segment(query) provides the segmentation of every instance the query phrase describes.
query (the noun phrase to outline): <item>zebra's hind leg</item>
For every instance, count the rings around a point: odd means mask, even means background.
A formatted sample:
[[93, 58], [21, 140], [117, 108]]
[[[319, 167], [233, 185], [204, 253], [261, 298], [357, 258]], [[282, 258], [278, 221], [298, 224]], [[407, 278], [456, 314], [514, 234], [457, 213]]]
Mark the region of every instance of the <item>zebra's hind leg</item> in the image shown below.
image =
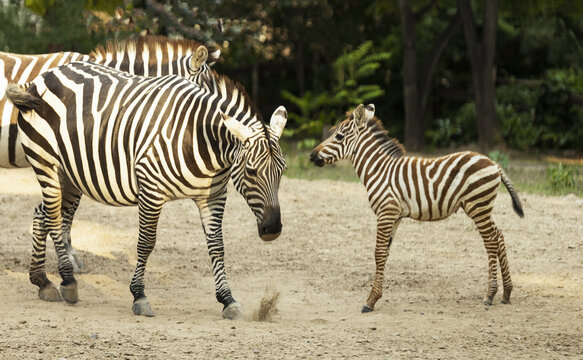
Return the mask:
[[494, 228], [496, 228], [496, 234], [498, 246], [498, 250], [497, 254], [502, 276], [504, 292], [503, 293], [503, 297], [501, 302], [504, 304], [510, 304], [510, 297], [513, 287], [511, 278], [509, 268], [505, 245], [504, 238], [501, 232], [493, 225]]
[[130, 285], [130, 290], [134, 297], [132, 308], [135, 315], [154, 316], [152, 309], [144, 291], [145, 287], [144, 278], [145, 269], [148, 258], [153, 250], [155, 245], [158, 220], [162, 209], [163, 201], [155, 198], [154, 196], [148, 196], [142, 192], [139, 194], [139, 235], [137, 247], [137, 263], [134, 275]]
[[366, 302], [362, 309], [362, 313], [372, 312], [376, 303], [382, 296], [382, 291], [384, 279], [384, 271], [387, 259], [388, 258], [391, 244], [400, 221], [396, 219], [395, 215], [392, 214], [388, 215], [378, 216], [377, 221], [377, 236], [375, 250], [375, 255], [376, 271], [372, 289]]
[[46, 251], [46, 240], [48, 233], [48, 229], [45, 223], [45, 217], [46, 215], [43, 203], [41, 203], [34, 211], [32, 234], [33, 238], [33, 249], [30, 269], [29, 270], [29, 278], [32, 284], [39, 286], [39, 298], [46, 301], [61, 301], [63, 300], [58, 290], [52, 282], [47, 278], [45, 269]]
[[75, 250], [72, 246], [71, 235], [71, 231], [72, 223], [74, 216], [79, 204], [81, 197], [81, 193], [77, 193], [71, 200], [67, 202], [63, 201], [62, 220], [63, 227], [62, 225], [63, 242], [65, 246], [67, 254], [72, 264], [75, 273], [80, 273], [85, 266], [78, 255]]
[[491, 219], [490, 213], [485, 216], [471, 216], [475, 223], [483, 239], [488, 258], [488, 285], [486, 295], [483, 301], [484, 305], [491, 305], [498, 288], [497, 281], [498, 246], [497, 237], [497, 230]]

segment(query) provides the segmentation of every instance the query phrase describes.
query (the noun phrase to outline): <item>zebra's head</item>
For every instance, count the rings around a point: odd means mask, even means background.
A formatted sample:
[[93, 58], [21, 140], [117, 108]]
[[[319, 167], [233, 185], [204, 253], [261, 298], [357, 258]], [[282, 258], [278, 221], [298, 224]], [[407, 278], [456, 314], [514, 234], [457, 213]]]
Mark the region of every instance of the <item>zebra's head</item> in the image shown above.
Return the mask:
[[366, 105], [360, 104], [345, 120], [338, 124], [334, 132], [330, 137], [314, 148], [310, 156], [310, 161], [319, 167], [323, 167], [324, 165], [333, 163], [341, 159], [345, 159], [354, 153], [358, 137], [366, 128], [369, 120], [374, 117], [375, 109], [374, 103]]
[[287, 121], [287, 110], [281, 105], [272, 115], [269, 127], [260, 128], [247, 126], [222, 113], [224, 123], [232, 134], [238, 139], [240, 145], [232, 167], [231, 177], [237, 191], [243, 195], [257, 219], [258, 231], [260, 238], [265, 241], [273, 241], [280, 235], [282, 227], [278, 194], [278, 190], [281, 177], [286, 165], [281, 149], [278, 142]]

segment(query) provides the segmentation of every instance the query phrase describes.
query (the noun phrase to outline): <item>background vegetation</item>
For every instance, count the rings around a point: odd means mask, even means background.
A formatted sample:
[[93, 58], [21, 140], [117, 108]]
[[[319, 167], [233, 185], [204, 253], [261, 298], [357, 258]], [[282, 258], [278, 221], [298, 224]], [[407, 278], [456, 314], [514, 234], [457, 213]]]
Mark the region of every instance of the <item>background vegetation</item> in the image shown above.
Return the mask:
[[[321, 138], [328, 128], [343, 119], [345, 112], [360, 102], [375, 102], [377, 115], [393, 135], [403, 141], [410, 151], [428, 151], [444, 148], [475, 148], [487, 153], [494, 149], [504, 154], [513, 154], [510, 164], [529, 153], [539, 157], [548, 154], [574, 158], [583, 151], [583, 2], [567, 0], [530, 0], [525, 2], [457, 0], [252, 0], [0, 0], [0, 50], [17, 53], [38, 53], [71, 50], [87, 53], [104, 40], [149, 33], [192, 38], [222, 49], [223, 59], [215, 68], [243, 83], [264, 115], [283, 103], [289, 111], [289, 124], [285, 133], [290, 154], [297, 153], [298, 176], [309, 174], [303, 157]], [[538, 175], [552, 189], [577, 187], [580, 166], [563, 164], [544, 167]], [[574, 178], [573, 185], [563, 178]]]

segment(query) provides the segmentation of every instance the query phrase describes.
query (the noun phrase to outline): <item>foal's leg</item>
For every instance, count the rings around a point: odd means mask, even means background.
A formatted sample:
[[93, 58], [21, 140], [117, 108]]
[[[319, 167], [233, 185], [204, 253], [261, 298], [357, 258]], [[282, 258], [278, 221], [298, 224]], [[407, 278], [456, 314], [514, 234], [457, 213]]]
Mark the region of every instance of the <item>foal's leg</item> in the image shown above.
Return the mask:
[[497, 241], [498, 245], [498, 252], [497, 254], [501, 270], [504, 291], [503, 295], [502, 304], [510, 304], [510, 297], [513, 287], [511, 278], [509, 268], [505, 245], [503, 234], [496, 228]]
[[400, 221], [395, 213], [391, 214], [384, 214], [377, 217], [377, 237], [375, 249], [375, 253], [376, 273], [371, 292], [365, 304], [362, 309], [363, 314], [364, 313], [373, 311], [375, 304], [382, 296], [382, 290], [384, 278], [384, 271], [390, 248], [393, 238]]
[[498, 231], [491, 219], [491, 213], [486, 214], [478, 212], [470, 212], [468, 215], [473, 219], [484, 242], [488, 258], [488, 286], [486, 295], [483, 301], [485, 305], [492, 305], [492, 301], [497, 291], [498, 286], [497, 283], [497, 267], [499, 247], [498, 245], [497, 236]]

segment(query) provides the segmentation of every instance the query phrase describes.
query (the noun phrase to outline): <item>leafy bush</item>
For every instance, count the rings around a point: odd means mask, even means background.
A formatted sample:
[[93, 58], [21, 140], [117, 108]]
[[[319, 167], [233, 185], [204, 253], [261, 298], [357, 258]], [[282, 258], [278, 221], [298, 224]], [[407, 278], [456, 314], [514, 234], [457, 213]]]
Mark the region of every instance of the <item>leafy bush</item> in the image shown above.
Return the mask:
[[498, 150], [494, 150], [489, 153], [488, 156], [491, 160], [495, 162], [503, 168], [507, 168], [508, 166], [509, 160], [509, 156], [506, 154]]
[[431, 146], [436, 147], [443, 147], [467, 144], [477, 137], [475, 126], [475, 106], [473, 101], [462, 106], [453, 118], [444, 118], [436, 119], [434, 127], [426, 132], [426, 136]]
[[[288, 116], [294, 125], [284, 132], [284, 136], [305, 137], [318, 140], [321, 136], [324, 125], [330, 125], [338, 121], [347, 110], [361, 103], [368, 102], [383, 95], [384, 91], [377, 85], [362, 84], [363, 79], [374, 74], [381, 65], [382, 61], [386, 60], [390, 57], [390, 53], [384, 52], [372, 52], [372, 41], [367, 41], [354, 50], [343, 54], [333, 63], [333, 68], [336, 78], [336, 85], [329, 90], [316, 93], [308, 91], [301, 96], [297, 96], [286, 90], [281, 91], [282, 97], [296, 106], [300, 113], [288, 112]], [[303, 143], [299, 141], [298, 146]]]
[[572, 166], [566, 165], [560, 163], [555, 167], [547, 167], [547, 181], [550, 187], [555, 191], [564, 188], [570, 188], [575, 187], [575, 176], [578, 175], [578, 169]]

